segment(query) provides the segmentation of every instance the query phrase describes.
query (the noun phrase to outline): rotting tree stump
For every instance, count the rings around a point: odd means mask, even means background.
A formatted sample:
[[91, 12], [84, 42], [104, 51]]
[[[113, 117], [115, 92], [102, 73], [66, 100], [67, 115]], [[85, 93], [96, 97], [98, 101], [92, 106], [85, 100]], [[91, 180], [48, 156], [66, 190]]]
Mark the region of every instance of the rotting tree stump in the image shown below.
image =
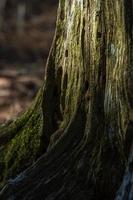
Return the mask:
[[[103, 200], [129, 200], [133, 198], [132, 189], [133, 186], [131, 181], [132, 175], [133, 152], [132, 152], [133, 108], [133, 88], [132, 83], [133, 79], [132, 60], [133, 62], [132, 39], [132, 18], [133, 8], [132, 1], [121, 0], [95, 0], [75, 0], [71, 1], [65, 0], [60, 0], [59, 5], [57, 22], [54, 40], [49, 56], [46, 68], [44, 83], [30, 109], [18, 119], [1, 127], [0, 141], [1, 147], [0, 151], [1, 167], [2, 171], [1, 176], [1, 185], [4, 185], [9, 178], [11, 178], [3, 188], [0, 194], [0, 199], [17, 199], [34, 200], [38, 199], [53, 200], [86, 200], [90, 199]], [[14, 178], [20, 172], [21, 174]]]

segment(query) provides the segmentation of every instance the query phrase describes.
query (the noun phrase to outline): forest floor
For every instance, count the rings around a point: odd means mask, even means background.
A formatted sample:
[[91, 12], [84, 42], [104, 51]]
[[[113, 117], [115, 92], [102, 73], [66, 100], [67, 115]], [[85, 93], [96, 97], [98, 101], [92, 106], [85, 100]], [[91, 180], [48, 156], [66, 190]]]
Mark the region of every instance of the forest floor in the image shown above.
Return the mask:
[[8, 26], [5, 26], [4, 30], [0, 32], [0, 124], [16, 116], [23, 111], [24, 111], [34, 98], [43, 80], [45, 64], [52, 41], [54, 33], [56, 17], [56, 11], [57, 7], [55, 6], [49, 9], [47, 8], [43, 14], [37, 16], [33, 16], [30, 21], [26, 21], [23, 32], [17, 32], [14, 26], [16, 21], [7, 22]]
[[25, 67], [17, 68], [17, 66], [7, 66], [7, 65], [2, 69], [0, 69], [0, 123], [2, 123], [16, 116], [20, 113], [25, 110], [27, 106], [28, 106], [35, 96], [38, 90], [38, 89], [42, 83], [44, 71], [44, 67], [38, 65], [38, 69], [37, 66], [33, 68], [33, 63], [30, 68], [28, 65], [27, 69], [25, 65]]

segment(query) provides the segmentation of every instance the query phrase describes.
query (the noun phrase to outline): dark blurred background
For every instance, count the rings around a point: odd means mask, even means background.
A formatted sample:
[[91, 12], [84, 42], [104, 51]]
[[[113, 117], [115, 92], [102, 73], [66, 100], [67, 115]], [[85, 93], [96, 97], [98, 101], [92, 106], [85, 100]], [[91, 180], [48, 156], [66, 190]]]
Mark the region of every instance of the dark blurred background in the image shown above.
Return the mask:
[[56, 15], [58, 0], [0, 0], [0, 123], [1, 123], [17, 115], [28, 106], [36, 94], [38, 89], [42, 83], [45, 65], [48, 54], [52, 41], [55, 29]]

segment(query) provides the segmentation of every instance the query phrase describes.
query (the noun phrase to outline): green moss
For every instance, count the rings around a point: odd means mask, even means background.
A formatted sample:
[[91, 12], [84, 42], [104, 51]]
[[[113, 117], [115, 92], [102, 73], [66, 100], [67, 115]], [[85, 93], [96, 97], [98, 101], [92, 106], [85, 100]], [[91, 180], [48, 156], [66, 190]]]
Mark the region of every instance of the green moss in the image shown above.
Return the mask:
[[[55, 129], [62, 128], [61, 134], [65, 134], [59, 139], [60, 145], [55, 145], [56, 149], [53, 148], [49, 155], [53, 156], [53, 152], [55, 153], [51, 160], [61, 152], [63, 148], [67, 154], [67, 146], [75, 156], [82, 152], [83, 148], [87, 149], [88, 153], [86, 158], [88, 166], [84, 166], [85, 170], [88, 171], [88, 178], [92, 177], [93, 181], [102, 191], [104, 186], [111, 187], [116, 187], [116, 181], [113, 186], [112, 179], [121, 177], [125, 163], [123, 147], [124, 138], [126, 133], [126, 124], [129, 119], [132, 119], [132, 112], [128, 111], [127, 88], [125, 77], [123, 76], [124, 72], [127, 68], [127, 43], [125, 42], [126, 34], [124, 28], [126, 27], [120, 25], [123, 20], [118, 10], [122, 10], [121, 4], [122, 2], [111, 4], [107, 1], [91, 1], [83, 8], [83, 1], [74, 1], [60, 0], [60, 4], [54, 43], [48, 62], [46, 77], [47, 86], [45, 89], [45, 94], [40, 95], [34, 106], [20, 118], [14, 122], [2, 128], [2, 134], [7, 132], [8, 141], [1, 154], [1, 160], [5, 165], [3, 172], [3, 180], [13, 176], [18, 173], [34, 161], [40, 146], [40, 141], [43, 145], [43, 141], [41, 136], [43, 131], [47, 130], [47, 137], [54, 132], [59, 133]], [[62, 120], [60, 125], [55, 128], [52, 127], [52, 123], [54, 107], [58, 108], [61, 101], [60, 97], [63, 99]], [[58, 99], [55, 104], [53, 96], [54, 87], [58, 80], [57, 71], [61, 67], [62, 73], [59, 83], [61, 89]], [[74, 114], [80, 107], [86, 108], [85, 119], [78, 113], [78, 117], [73, 118]], [[86, 79], [88, 82], [87, 92], [90, 92], [90, 98], [86, 100], [86, 94], [84, 90], [84, 86]], [[76, 142], [76, 148], [77, 152], [73, 151], [74, 142]], [[41, 99], [43, 99], [43, 115], [41, 108], [42, 104]], [[84, 133], [84, 125], [86, 125], [86, 130]], [[65, 81], [65, 75], [67, 75], [67, 81]], [[120, 9], [116, 9], [119, 4]]]
[[[23, 170], [32, 163], [34, 162], [37, 157], [37, 155], [40, 145], [40, 141], [42, 133], [43, 119], [43, 117], [41, 105], [42, 97], [43, 93], [41, 88], [36, 98], [26, 113], [25, 113], [20, 117], [16, 120], [8, 124], [7, 123], [0, 129], [7, 137], [5, 143], [5, 144], [2, 149], [1, 147], [0, 154], [0, 164], [2, 163], [3, 165], [0, 178], [1, 186], [5, 183], [6, 180], [10, 177], [16, 176], [17, 174]], [[9, 137], [8, 135], [9, 132]]]
[[6, 146], [3, 156], [2, 162], [5, 163], [5, 168], [3, 172], [3, 180], [4, 182], [7, 178], [15, 176], [17, 174], [23, 170], [28, 166], [35, 161], [37, 153], [39, 149], [40, 145], [40, 140], [42, 133], [42, 126], [43, 122], [42, 121], [42, 117], [39, 112], [37, 114], [33, 114], [30, 118], [26, 124], [17, 134]]

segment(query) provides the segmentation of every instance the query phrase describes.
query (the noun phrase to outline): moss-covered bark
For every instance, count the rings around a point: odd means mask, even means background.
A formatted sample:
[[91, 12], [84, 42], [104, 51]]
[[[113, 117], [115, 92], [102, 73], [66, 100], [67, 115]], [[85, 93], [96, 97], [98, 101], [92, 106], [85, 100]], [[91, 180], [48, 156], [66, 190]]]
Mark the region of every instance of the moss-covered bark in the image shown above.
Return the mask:
[[[44, 84], [39, 92], [35, 102], [28, 112], [11, 124], [1, 127], [1, 151], [0, 149], [2, 168], [1, 179], [2, 185], [10, 177], [14, 176], [35, 161], [35, 163], [15, 179], [10, 180], [1, 192], [0, 199], [41, 199], [76, 200], [93, 199], [102, 200], [118, 199], [132, 199], [132, 186], [131, 182], [132, 170], [132, 152], [131, 152], [133, 125], [133, 88], [132, 84], [133, 78], [132, 64], [133, 59], [132, 42], [132, 13], [133, 9], [132, 1], [120, 0], [89, 0], [60, 0], [59, 5], [56, 31], [53, 43], [48, 60], [45, 73]], [[121, 183], [126, 165], [129, 177], [125, 185], [125, 178], [117, 196], [116, 193]], [[128, 196], [125, 197], [127, 188], [129, 189]], [[130, 161], [128, 158], [131, 151]], [[35, 160], [42, 155], [38, 161]]]

